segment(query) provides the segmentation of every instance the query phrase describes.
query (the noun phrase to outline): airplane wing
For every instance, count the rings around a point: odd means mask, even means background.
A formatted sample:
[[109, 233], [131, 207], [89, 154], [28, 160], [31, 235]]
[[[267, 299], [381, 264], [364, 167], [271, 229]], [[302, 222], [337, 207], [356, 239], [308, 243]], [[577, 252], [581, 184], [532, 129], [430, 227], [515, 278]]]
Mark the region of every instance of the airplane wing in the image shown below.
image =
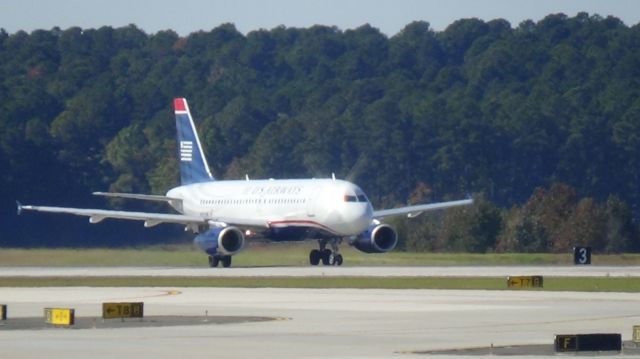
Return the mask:
[[169, 214], [110, 210], [92, 209], [86, 209], [62, 207], [35, 206], [29, 205], [22, 205], [18, 204], [18, 214], [25, 210], [44, 212], [70, 214], [89, 217], [90, 223], [98, 223], [108, 218], [117, 219], [136, 220], [145, 222], [145, 227], [151, 227], [161, 223], [173, 223], [189, 225], [190, 224], [206, 224], [208, 219], [195, 216], [189, 216], [181, 214]]
[[269, 227], [265, 221], [255, 220], [244, 220], [221, 218], [214, 218], [184, 215], [185, 214], [173, 214], [141, 212], [124, 211], [93, 209], [86, 209], [62, 207], [35, 206], [29, 205], [22, 205], [18, 202], [18, 214], [25, 210], [44, 212], [70, 214], [89, 217], [89, 222], [93, 224], [98, 223], [106, 219], [118, 219], [144, 221], [144, 227], [151, 227], [163, 223], [167, 223], [182, 224], [189, 227], [196, 225], [222, 226], [233, 225], [264, 228]]
[[382, 218], [390, 216], [405, 215], [410, 218], [414, 218], [418, 216], [424, 212], [433, 210], [446, 208], [458, 206], [469, 205], [473, 203], [473, 199], [468, 199], [464, 200], [460, 200], [428, 204], [411, 206], [403, 207], [392, 209], [378, 210], [373, 212], [373, 218]]

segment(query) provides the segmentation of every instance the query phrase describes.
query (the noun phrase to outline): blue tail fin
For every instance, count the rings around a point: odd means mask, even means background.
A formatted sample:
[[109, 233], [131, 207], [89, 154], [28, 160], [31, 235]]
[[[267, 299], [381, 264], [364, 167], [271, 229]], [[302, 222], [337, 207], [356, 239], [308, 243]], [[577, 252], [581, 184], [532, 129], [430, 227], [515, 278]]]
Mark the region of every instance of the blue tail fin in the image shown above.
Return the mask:
[[214, 179], [211, 174], [201, 145], [185, 98], [174, 98], [174, 104], [178, 141], [178, 153], [180, 166], [181, 184], [186, 185], [194, 183], [213, 181]]

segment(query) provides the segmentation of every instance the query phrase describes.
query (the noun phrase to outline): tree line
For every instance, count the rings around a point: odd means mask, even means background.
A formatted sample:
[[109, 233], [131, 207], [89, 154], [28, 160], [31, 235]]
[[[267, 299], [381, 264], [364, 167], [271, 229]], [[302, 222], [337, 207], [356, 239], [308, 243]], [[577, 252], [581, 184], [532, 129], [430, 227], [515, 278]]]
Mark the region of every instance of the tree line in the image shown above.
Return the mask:
[[538, 187], [524, 205], [507, 208], [499, 208], [481, 195], [475, 199], [475, 204], [471, 207], [454, 209], [421, 218], [417, 220], [396, 220], [396, 225], [400, 230], [401, 246], [406, 250], [412, 251], [451, 252], [542, 252], [567, 253], [577, 246], [587, 246], [600, 253], [640, 252], [639, 229], [633, 217], [630, 207], [617, 196], [611, 194], [606, 201], [600, 203], [591, 197], [579, 198], [574, 188], [562, 183], [555, 183], [549, 188]]
[[[243, 35], [230, 23], [182, 37], [170, 30], [147, 34], [135, 26], [39, 30], [9, 34], [0, 29], [0, 192], [3, 234], [0, 245], [126, 244], [180, 237], [179, 231], [164, 228], [146, 232], [131, 224], [85, 226], [84, 220], [48, 215], [16, 218], [14, 201], [73, 206], [105, 206], [89, 193], [99, 190], [163, 194], [178, 182], [172, 97], [188, 97], [211, 168], [217, 178], [328, 177], [332, 173], [360, 184], [377, 208], [466, 197], [473, 192], [483, 198], [479, 205], [407, 223], [406, 249], [497, 251], [557, 251], [585, 238], [585, 223], [595, 221], [602, 250], [637, 250], [640, 189], [640, 26], [629, 27], [616, 18], [581, 13], [574, 17], [554, 13], [537, 22], [526, 21], [514, 26], [504, 20], [461, 19], [437, 33], [427, 22], [413, 22], [391, 38], [369, 25], [346, 31], [327, 26], [263, 29]], [[485, 205], [498, 221], [467, 228], [464, 234], [459, 222]], [[572, 194], [564, 207], [547, 213], [546, 193], [559, 190]], [[625, 233], [622, 247], [612, 242], [616, 231]], [[419, 232], [434, 240], [412, 245]], [[463, 237], [479, 243], [457, 246]], [[122, 229], [131, 230], [132, 238], [123, 238]], [[160, 210], [143, 204], [143, 210]], [[117, 207], [137, 204], [111, 203]]]

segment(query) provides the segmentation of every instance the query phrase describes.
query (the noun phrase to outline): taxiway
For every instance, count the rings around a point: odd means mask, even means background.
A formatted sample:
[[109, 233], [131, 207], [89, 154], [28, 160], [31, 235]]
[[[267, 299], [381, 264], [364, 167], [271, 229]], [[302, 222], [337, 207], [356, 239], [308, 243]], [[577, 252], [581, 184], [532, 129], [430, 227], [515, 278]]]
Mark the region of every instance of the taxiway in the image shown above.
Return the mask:
[[[633, 325], [640, 325], [640, 293], [601, 293], [520, 291], [333, 289], [231, 288], [65, 288], [0, 288], [0, 301], [8, 306], [9, 318], [41, 317], [44, 307], [73, 307], [77, 317], [100, 317], [102, 302], [125, 301], [144, 301], [146, 316], [206, 316], [214, 318], [270, 317], [267, 321], [215, 321], [206, 325], [132, 328], [122, 327], [79, 329], [0, 330], [0, 353], [6, 358], [111, 358], [118, 357], [153, 358], [353, 358], [451, 358], [457, 356], [426, 354], [441, 350], [496, 346], [553, 344], [554, 334], [591, 333], [621, 333], [625, 341], [631, 339]], [[165, 270], [204, 273], [232, 273], [242, 268], [220, 270], [184, 268]], [[400, 270], [423, 273], [427, 270], [438, 273], [451, 272], [451, 267], [407, 268]], [[312, 270], [335, 274], [347, 268], [320, 268]], [[49, 275], [69, 269], [42, 268]], [[155, 276], [164, 269], [146, 268]], [[352, 270], [370, 273], [369, 269], [360, 267]], [[536, 274], [550, 275], [536, 267]], [[528, 353], [542, 358], [550, 354]], [[0, 269], [0, 275], [7, 275], [6, 269]], [[615, 273], [626, 273], [622, 268]], [[474, 268], [467, 271], [478, 274]]]
[[75, 307], [77, 317], [100, 315], [100, 303], [104, 301], [145, 301], [145, 315], [268, 317], [279, 319], [272, 321], [150, 328], [62, 329], [0, 331], [0, 344], [4, 358], [112, 358], [117, 357], [156, 358], [366, 358], [419, 357], [417, 353], [434, 350], [529, 344], [551, 344], [556, 333], [622, 332], [624, 340], [630, 340], [632, 326], [640, 322], [640, 295], [619, 293], [572, 293], [428, 290], [278, 289], [175, 288], [170, 291], [163, 288], [1, 288], [0, 296], [9, 306], [10, 317], [31, 316], [42, 313], [42, 307], [63, 306]]

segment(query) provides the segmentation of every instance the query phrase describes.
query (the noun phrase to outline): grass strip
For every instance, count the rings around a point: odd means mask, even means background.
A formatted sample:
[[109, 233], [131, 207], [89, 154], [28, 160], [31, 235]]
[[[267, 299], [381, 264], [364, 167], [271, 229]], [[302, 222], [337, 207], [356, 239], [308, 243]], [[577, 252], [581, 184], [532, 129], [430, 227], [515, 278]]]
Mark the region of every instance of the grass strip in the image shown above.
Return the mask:
[[[107, 267], [130, 266], [174, 266], [207, 267], [207, 256], [190, 245], [159, 246], [137, 248], [94, 248], [62, 249], [36, 248], [32, 249], [6, 248], [0, 249], [0, 267], [31, 266], [103, 266]], [[419, 253], [395, 251], [382, 254], [368, 254], [360, 252], [344, 244], [341, 249], [346, 264], [350, 266], [377, 266], [472, 265], [571, 265], [573, 258], [571, 253], [560, 254], [538, 253]], [[246, 267], [261, 266], [308, 266], [309, 251], [318, 246], [314, 241], [301, 243], [275, 243], [271, 244], [257, 243], [250, 243], [246, 249], [234, 256], [233, 265]], [[622, 254], [610, 255], [594, 254], [592, 260], [594, 265], [640, 265], [640, 254]]]
[[[0, 287], [229, 287], [252, 288], [336, 288], [375, 289], [436, 289], [507, 290], [506, 278], [484, 277], [400, 277], [389, 278], [369, 277], [237, 277], [231, 278], [189, 277], [9, 277], [0, 278]], [[574, 291], [595, 292], [640, 292], [640, 281], [636, 278], [547, 277], [544, 280], [544, 288], [526, 289], [511, 289], [515, 290]]]

